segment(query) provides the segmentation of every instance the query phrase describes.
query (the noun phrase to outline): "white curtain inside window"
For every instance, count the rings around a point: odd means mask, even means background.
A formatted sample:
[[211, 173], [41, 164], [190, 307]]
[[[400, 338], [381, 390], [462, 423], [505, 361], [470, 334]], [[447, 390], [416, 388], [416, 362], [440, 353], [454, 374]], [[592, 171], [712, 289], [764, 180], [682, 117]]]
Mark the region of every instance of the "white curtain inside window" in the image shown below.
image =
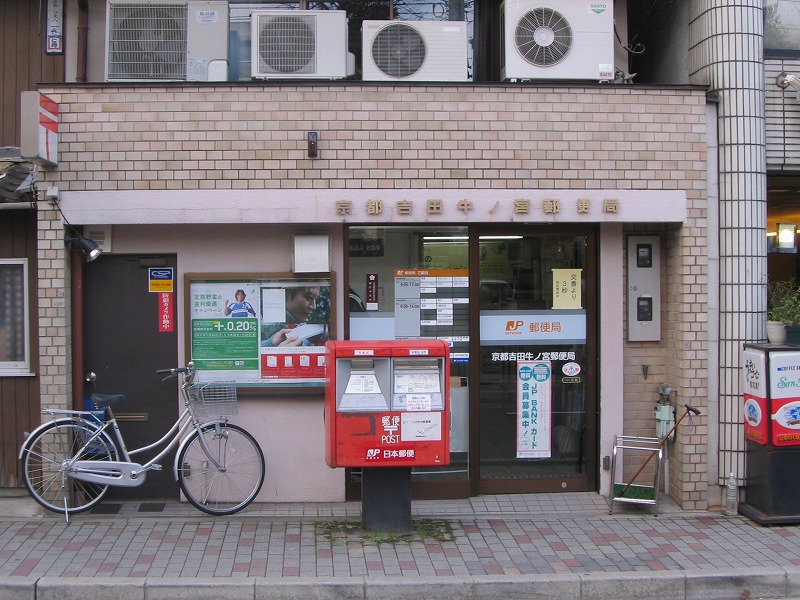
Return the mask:
[[2, 363], [15, 362], [22, 362], [26, 361], [25, 334], [26, 319], [25, 310], [25, 271], [24, 264], [18, 263], [14, 264], [0, 264], [0, 367]]

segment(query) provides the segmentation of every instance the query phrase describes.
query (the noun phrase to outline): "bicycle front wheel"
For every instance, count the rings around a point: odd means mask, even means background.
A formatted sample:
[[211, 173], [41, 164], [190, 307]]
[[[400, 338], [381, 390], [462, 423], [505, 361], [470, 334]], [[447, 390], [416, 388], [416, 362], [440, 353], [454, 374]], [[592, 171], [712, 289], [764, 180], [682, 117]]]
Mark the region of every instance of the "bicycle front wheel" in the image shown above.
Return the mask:
[[117, 461], [117, 450], [110, 438], [103, 432], [87, 445], [85, 444], [97, 430], [97, 427], [81, 419], [75, 419], [68, 422], [56, 422], [39, 432], [27, 445], [22, 457], [24, 483], [32, 497], [43, 507], [56, 512], [71, 514], [88, 510], [101, 501], [110, 486], [72, 479], [67, 464], [71, 459], [99, 461]]
[[[251, 503], [260, 490], [264, 480], [265, 462], [261, 448], [251, 434], [239, 426], [222, 422], [201, 425], [201, 434], [195, 429], [181, 451], [178, 461], [178, 478], [181, 489], [189, 502], [201, 511], [214, 515], [229, 515], [241, 510]], [[207, 448], [208, 455], [201, 441], [200, 434]], [[219, 469], [211, 458], [221, 464]]]

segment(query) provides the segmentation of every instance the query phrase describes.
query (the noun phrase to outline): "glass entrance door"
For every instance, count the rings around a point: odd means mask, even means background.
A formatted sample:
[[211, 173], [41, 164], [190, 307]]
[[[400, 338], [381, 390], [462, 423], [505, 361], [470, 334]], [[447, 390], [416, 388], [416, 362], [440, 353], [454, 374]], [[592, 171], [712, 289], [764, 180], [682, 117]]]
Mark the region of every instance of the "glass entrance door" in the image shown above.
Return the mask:
[[480, 493], [578, 491], [596, 490], [597, 466], [596, 343], [594, 334], [596, 318], [595, 307], [594, 234], [590, 231], [532, 233], [529, 225], [522, 231], [481, 229], [477, 245], [479, 272], [479, 356], [477, 409], [479, 436], [478, 489]]
[[[482, 493], [577, 491], [597, 489], [596, 314], [595, 234], [592, 228], [515, 226], [355, 226], [348, 229], [348, 340], [437, 338], [447, 340], [451, 348], [451, 391], [450, 464], [443, 468], [416, 467], [411, 475], [415, 497], [460, 497]], [[348, 498], [360, 492], [360, 470], [348, 472]]]

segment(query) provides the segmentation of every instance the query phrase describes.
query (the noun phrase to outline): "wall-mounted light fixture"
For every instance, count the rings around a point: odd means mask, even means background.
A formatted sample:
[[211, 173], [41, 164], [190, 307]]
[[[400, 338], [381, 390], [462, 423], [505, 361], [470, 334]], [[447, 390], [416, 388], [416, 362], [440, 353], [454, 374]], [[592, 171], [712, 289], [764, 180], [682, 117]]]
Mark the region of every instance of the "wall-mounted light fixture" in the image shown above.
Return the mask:
[[48, 187], [45, 193], [46, 199], [57, 209], [69, 230], [64, 239], [65, 245], [72, 249], [76, 249], [84, 255], [86, 262], [90, 262], [99, 257], [102, 252], [97, 243], [81, 234], [67, 219], [60, 207], [60, 193], [58, 187]]
[[99, 257], [102, 252], [97, 244], [90, 239], [78, 234], [74, 237], [68, 236], [65, 237], [65, 245], [72, 245], [72, 247], [76, 247], [84, 254], [86, 262], [90, 262]]
[[777, 252], [786, 253], [797, 253], [797, 245], [796, 241], [797, 225], [793, 223], [777, 223], [777, 231], [776, 248]]
[[314, 131], [309, 131], [307, 134], [308, 148], [307, 153], [309, 158], [318, 158], [318, 132]]

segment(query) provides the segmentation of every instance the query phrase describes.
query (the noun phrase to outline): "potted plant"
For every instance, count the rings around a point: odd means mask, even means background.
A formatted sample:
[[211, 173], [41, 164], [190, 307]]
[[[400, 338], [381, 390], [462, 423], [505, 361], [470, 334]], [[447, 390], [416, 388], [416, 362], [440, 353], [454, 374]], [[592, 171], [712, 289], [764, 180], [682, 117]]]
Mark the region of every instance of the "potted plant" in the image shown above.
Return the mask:
[[[787, 343], [791, 345], [800, 345], [800, 289], [794, 279], [771, 282], [768, 286], [768, 308], [767, 312], [768, 324], [768, 338], [771, 343]], [[785, 328], [785, 335], [784, 339], [777, 338], [773, 339], [777, 328], [775, 323], [782, 323]], [[771, 330], [773, 335], [770, 335]]]

